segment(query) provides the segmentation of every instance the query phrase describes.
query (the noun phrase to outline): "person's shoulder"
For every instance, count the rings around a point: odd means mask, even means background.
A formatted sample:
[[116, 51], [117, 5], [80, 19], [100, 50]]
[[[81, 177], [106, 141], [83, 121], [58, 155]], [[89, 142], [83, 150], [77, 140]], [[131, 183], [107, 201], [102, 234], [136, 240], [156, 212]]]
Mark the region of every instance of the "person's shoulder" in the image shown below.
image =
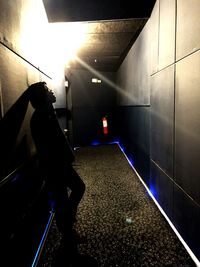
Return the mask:
[[31, 120], [32, 123], [38, 123], [43, 124], [44, 122], [44, 125], [46, 121], [47, 122], [48, 117], [45, 113], [35, 110], [32, 115]]

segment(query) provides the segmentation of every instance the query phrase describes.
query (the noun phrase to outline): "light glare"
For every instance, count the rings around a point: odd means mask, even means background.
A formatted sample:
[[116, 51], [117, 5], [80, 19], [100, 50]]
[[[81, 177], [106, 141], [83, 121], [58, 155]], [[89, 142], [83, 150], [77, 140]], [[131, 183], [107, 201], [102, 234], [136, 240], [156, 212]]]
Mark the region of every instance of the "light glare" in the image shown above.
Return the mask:
[[85, 27], [86, 25], [82, 23], [71, 23], [67, 22], [69, 23], [50, 23], [49, 26], [49, 36], [51, 36], [51, 42], [52, 52], [55, 48], [56, 50], [56, 56], [63, 60], [65, 63], [75, 59], [76, 57], [77, 52], [82, 45], [85, 41], [86, 37], [85, 32]]

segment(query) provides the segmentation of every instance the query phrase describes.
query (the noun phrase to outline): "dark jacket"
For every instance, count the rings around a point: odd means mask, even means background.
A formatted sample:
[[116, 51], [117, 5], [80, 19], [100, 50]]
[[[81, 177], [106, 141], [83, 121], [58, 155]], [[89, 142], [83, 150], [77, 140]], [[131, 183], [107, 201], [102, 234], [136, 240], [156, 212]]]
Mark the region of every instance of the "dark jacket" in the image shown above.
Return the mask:
[[64, 169], [70, 168], [72, 163], [75, 159], [73, 152], [69, 143], [62, 130], [61, 129], [56, 116], [53, 110], [50, 113], [45, 111], [36, 110], [33, 114], [30, 123], [32, 135], [37, 151], [39, 157], [40, 165], [43, 170], [46, 174], [48, 176], [54, 175], [60, 172]]

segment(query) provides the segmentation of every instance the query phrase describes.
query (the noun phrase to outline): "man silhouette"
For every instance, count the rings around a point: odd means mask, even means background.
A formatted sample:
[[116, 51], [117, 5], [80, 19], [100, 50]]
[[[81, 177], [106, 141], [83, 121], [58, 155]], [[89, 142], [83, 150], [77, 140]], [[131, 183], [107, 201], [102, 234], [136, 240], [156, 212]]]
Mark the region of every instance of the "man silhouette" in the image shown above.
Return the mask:
[[75, 159], [73, 152], [66, 137], [61, 129], [54, 111], [53, 104], [56, 100], [56, 98], [52, 91], [48, 88], [45, 82], [39, 82], [31, 85], [28, 89], [29, 98], [32, 105], [35, 110], [31, 118], [31, 122], [30, 123], [32, 136], [36, 147], [39, 159], [40, 167], [46, 181], [46, 185], [55, 205], [55, 215], [57, 227], [62, 236], [62, 243], [68, 250], [70, 256], [76, 251], [75, 233], [73, 230], [73, 225], [76, 219], [76, 214], [78, 205], [82, 198], [85, 190], [85, 184], [77, 173], [73, 168], [72, 164]]

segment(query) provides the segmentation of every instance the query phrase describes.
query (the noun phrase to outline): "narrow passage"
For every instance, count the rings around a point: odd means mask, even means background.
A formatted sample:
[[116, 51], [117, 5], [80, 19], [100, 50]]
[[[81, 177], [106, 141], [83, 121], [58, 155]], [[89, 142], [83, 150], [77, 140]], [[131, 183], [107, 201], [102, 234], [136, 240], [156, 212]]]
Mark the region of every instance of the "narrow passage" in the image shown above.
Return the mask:
[[[161, 267], [167, 266], [176, 267], [194, 267], [196, 266], [175, 234], [166, 221], [151, 198], [124, 156], [117, 144], [81, 148], [76, 151], [76, 163], [75, 168], [86, 184], [86, 191], [78, 210], [77, 221], [75, 228], [82, 235], [87, 236], [87, 242], [78, 245], [79, 253], [89, 255], [97, 261], [99, 267]], [[39, 263], [39, 267], [51, 267], [52, 255], [59, 245], [59, 235], [54, 221], [48, 237]]]

